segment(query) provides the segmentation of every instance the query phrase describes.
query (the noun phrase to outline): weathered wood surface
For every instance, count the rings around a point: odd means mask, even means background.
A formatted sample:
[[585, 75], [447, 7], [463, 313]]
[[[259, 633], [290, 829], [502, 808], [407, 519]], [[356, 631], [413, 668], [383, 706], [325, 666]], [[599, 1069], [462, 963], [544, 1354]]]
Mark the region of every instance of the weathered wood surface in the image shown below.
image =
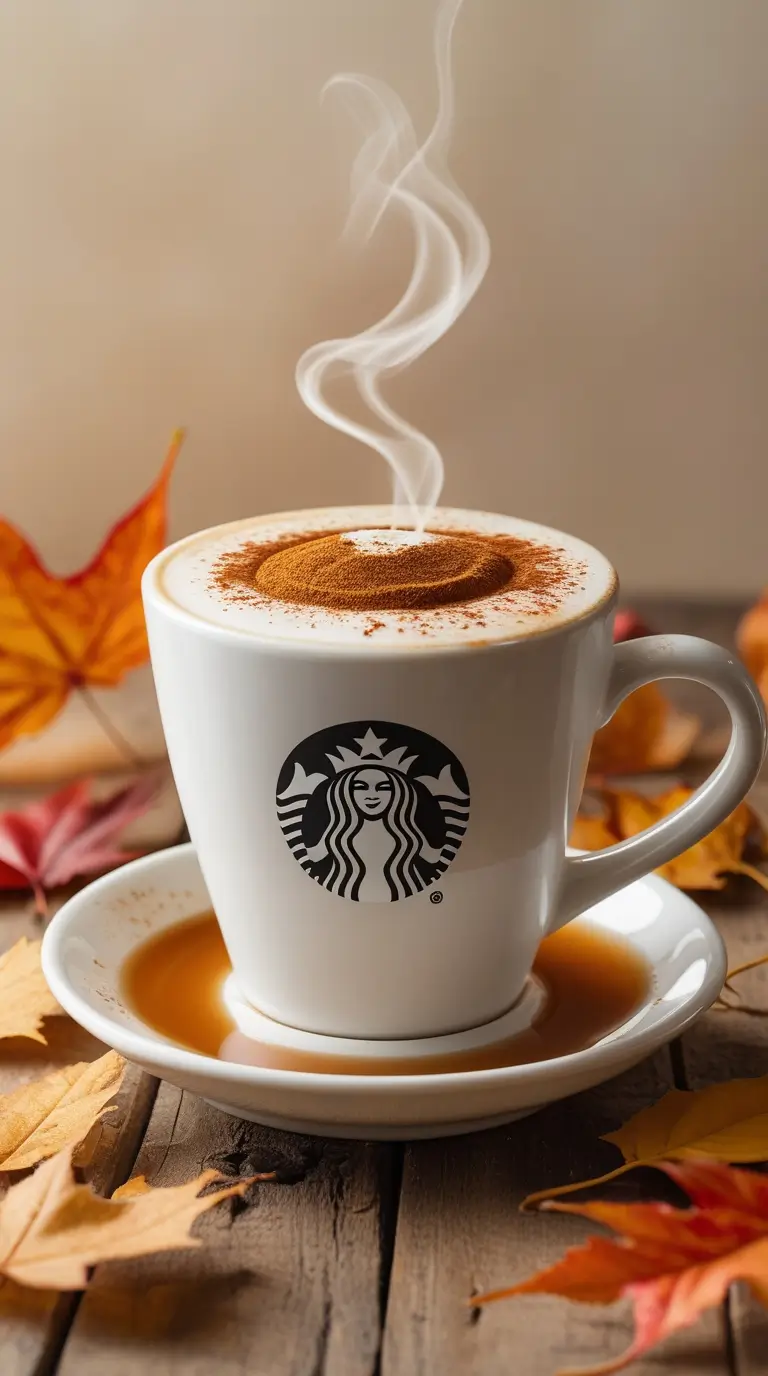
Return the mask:
[[[519, 1279], [553, 1260], [587, 1236], [587, 1225], [566, 1216], [518, 1213], [518, 1205], [528, 1192], [561, 1182], [593, 1176], [618, 1164], [616, 1150], [598, 1138], [672, 1085], [670, 1057], [665, 1053], [617, 1080], [504, 1129], [469, 1137], [407, 1146], [383, 1353], [383, 1376], [432, 1376], [452, 1372], [475, 1376], [544, 1376], [562, 1367], [595, 1364], [629, 1346], [632, 1322], [625, 1306], [609, 1310], [565, 1304], [551, 1297], [525, 1297], [474, 1310], [467, 1303], [468, 1296]], [[705, 1370], [724, 1376], [728, 1371], [722, 1317], [715, 1314], [695, 1335], [673, 1343], [677, 1376], [697, 1376]], [[620, 1190], [622, 1198], [638, 1196], [641, 1183], [630, 1176]], [[637, 1363], [638, 1376], [659, 1372], [657, 1364]]]
[[231, 1200], [205, 1216], [198, 1228], [206, 1247], [100, 1268], [78, 1311], [60, 1366], [61, 1376], [132, 1376], [149, 1360], [154, 1376], [288, 1372], [300, 1376], [323, 1372], [347, 1376], [367, 1376], [375, 1367], [380, 1337], [380, 1299], [386, 1263], [386, 1234], [394, 1219], [386, 1216], [392, 1193], [392, 1149], [369, 1144], [338, 1143], [278, 1133], [233, 1119], [167, 1084], [161, 1088], [135, 1168], [155, 1185], [179, 1184], [209, 1166], [236, 1177], [275, 1169], [277, 1182], [254, 1185], [246, 1198]]
[[[530, 1190], [598, 1173], [616, 1163], [616, 1151], [598, 1138], [672, 1085], [694, 1087], [736, 1075], [768, 1074], [768, 1018], [712, 1012], [677, 1044], [619, 1079], [506, 1128], [457, 1139], [399, 1147], [300, 1138], [239, 1122], [174, 1089], [131, 1071], [115, 1114], [104, 1128], [88, 1173], [106, 1194], [131, 1173], [143, 1173], [156, 1185], [177, 1183], [212, 1165], [230, 1176], [276, 1169], [278, 1178], [206, 1214], [197, 1226], [205, 1248], [99, 1267], [84, 1298], [19, 1292], [0, 1285], [0, 1373], [4, 1376], [260, 1376], [506, 1376], [548, 1376], [559, 1367], [594, 1363], [622, 1350], [631, 1337], [631, 1316], [625, 1306], [591, 1309], [541, 1297], [504, 1302], [481, 1311], [471, 1305], [472, 1294], [527, 1274], [587, 1235], [580, 1221], [557, 1215], [518, 1214], [518, 1202]], [[768, 1368], [768, 1326], [765, 1313], [737, 1291], [727, 1305], [633, 1370], [640, 1376], [672, 1371], [680, 1376], [761, 1376]], [[733, 964], [768, 949], [768, 897], [744, 881], [730, 881], [726, 893], [703, 901], [724, 934]], [[6, 1042], [0, 1050], [0, 1093], [56, 1065], [100, 1053], [97, 1043], [64, 1022], [54, 1027], [49, 1049]], [[648, 607], [648, 619], [662, 630], [687, 630], [729, 643], [734, 613], [667, 603]], [[39, 925], [16, 901], [4, 902], [0, 943], [7, 947], [21, 934], [39, 935]], [[708, 695], [684, 689], [680, 695], [704, 714], [713, 741], [725, 720]], [[743, 981], [745, 1000], [768, 1011], [768, 970]], [[637, 1172], [611, 1186], [618, 1198], [635, 1197], [659, 1176]], [[768, 783], [757, 802], [768, 817]]]
[[[23, 1290], [6, 1282], [0, 1284], [0, 1373], [4, 1376], [44, 1376], [56, 1370], [57, 1357], [69, 1331], [79, 1298]], [[92, 1160], [85, 1173], [101, 1193], [109, 1194], [129, 1177], [146, 1129], [158, 1083], [133, 1066], [129, 1067], [116, 1102], [117, 1108], [103, 1124]], [[20, 1038], [0, 1042], [0, 1094], [58, 1067], [98, 1057], [107, 1049], [66, 1017], [46, 1021], [47, 1046]], [[41, 921], [31, 913], [31, 907], [7, 898], [0, 903], [0, 944], [4, 950], [22, 936], [37, 940], [41, 934]]]

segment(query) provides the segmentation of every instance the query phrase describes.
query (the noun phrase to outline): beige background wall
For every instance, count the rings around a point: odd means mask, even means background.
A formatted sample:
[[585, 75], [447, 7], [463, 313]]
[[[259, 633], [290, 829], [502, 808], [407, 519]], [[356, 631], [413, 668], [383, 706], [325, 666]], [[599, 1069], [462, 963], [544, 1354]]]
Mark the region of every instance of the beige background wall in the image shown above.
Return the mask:
[[[392, 304], [408, 273], [407, 240], [385, 233], [362, 255], [339, 249], [353, 139], [336, 110], [318, 105], [320, 85], [337, 69], [363, 69], [396, 85], [425, 131], [434, 101], [430, 30], [434, 0], [5, 0], [0, 9], [0, 508], [33, 534], [57, 569], [86, 558], [105, 527], [151, 478], [173, 425], [185, 421], [192, 431], [173, 494], [173, 532], [265, 509], [384, 496], [383, 463], [305, 414], [292, 386], [295, 358], [318, 338], [363, 327]], [[444, 447], [448, 501], [505, 509], [571, 528], [606, 548], [631, 587], [746, 591], [768, 581], [768, 5], [762, 0], [467, 0], [457, 31], [458, 126], [452, 167], [491, 231], [494, 262], [481, 294], [450, 336], [398, 383], [395, 399]]]

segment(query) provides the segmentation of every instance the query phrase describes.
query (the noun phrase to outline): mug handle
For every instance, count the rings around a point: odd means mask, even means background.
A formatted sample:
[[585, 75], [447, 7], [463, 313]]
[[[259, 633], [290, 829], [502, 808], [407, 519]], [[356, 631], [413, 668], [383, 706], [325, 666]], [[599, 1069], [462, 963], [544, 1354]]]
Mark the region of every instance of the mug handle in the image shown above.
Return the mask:
[[556, 931], [588, 908], [665, 863], [703, 838], [730, 814], [747, 793], [759, 773], [766, 749], [766, 716], [757, 687], [744, 667], [731, 653], [703, 639], [681, 635], [658, 635], [621, 643], [614, 648], [614, 660], [600, 726], [606, 723], [629, 694], [650, 681], [674, 678], [699, 682], [719, 694], [731, 714], [732, 732], [726, 755], [706, 780], [682, 806], [641, 833], [606, 849], [566, 858], [561, 898], [547, 932]]

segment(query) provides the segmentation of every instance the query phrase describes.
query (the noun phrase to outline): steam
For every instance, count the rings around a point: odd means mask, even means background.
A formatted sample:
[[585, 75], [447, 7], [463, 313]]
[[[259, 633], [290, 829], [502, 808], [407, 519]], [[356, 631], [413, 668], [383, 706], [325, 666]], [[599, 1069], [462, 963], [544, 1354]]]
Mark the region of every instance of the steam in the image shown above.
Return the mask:
[[[324, 88], [341, 91], [364, 129], [364, 141], [351, 172], [352, 206], [345, 233], [360, 232], [369, 239], [388, 210], [404, 211], [412, 225], [415, 249], [412, 275], [401, 301], [381, 320], [353, 338], [331, 340], [314, 345], [303, 354], [296, 367], [297, 389], [308, 408], [324, 422], [362, 441], [383, 456], [393, 472], [393, 502], [410, 507], [413, 526], [421, 531], [440, 496], [444, 473], [442, 456], [433, 441], [396, 413], [381, 395], [380, 384], [386, 376], [413, 362], [446, 333], [476, 293], [490, 262], [490, 244], [484, 225], [447, 170], [445, 159], [453, 122], [454, 98], [451, 64], [451, 37], [462, 0], [444, 0], [436, 20], [435, 49], [439, 99], [436, 121], [420, 147], [409, 114], [397, 94], [383, 82], [353, 74], [338, 74]], [[370, 414], [370, 424], [356, 421], [334, 407], [325, 395], [328, 382], [343, 376], [351, 377]]]

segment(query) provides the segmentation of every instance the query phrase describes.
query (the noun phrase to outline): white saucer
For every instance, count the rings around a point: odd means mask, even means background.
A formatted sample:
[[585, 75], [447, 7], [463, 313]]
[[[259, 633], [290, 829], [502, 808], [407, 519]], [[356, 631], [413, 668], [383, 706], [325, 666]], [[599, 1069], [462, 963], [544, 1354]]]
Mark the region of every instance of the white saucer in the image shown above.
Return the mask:
[[[334, 1074], [260, 1067], [223, 1061], [189, 1051], [159, 1035], [122, 1002], [119, 973], [126, 957], [146, 938], [211, 906], [192, 845], [184, 845], [137, 860], [93, 883], [68, 902], [54, 918], [43, 941], [43, 969], [53, 993], [65, 1010], [91, 1033], [151, 1073], [198, 1094], [228, 1113], [286, 1130], [342, 1137], [386, 1140], [446, 1136], [495, 1126], [603, 1081], [632, 1066], [686, 1028], [717, 996], [726, 974], [725, 950], [715, 927], [692, 900], [653, 875], [589, 911], [583, 918], [627, 939], [653, 967], [655, 981], [642, 1007], [622, 1026], [588, 1049], [547, 1061], [518, 1066], [417, 1075]], [[335, 1043], [346, 1054], [360, 1055], [360, 1043], [318, 1037]], [[451, 1038], [429, 1038], [428, 1052], [441, 1051]], [[372, 1056], [382, 1043], [364, 1042], [364, 1054]], [[411, 1054], [424, 1054], [424, 1042], [411, 1044]], [[472, 1029], [475, 1035], [488, 1042], [487, 1029]]]

